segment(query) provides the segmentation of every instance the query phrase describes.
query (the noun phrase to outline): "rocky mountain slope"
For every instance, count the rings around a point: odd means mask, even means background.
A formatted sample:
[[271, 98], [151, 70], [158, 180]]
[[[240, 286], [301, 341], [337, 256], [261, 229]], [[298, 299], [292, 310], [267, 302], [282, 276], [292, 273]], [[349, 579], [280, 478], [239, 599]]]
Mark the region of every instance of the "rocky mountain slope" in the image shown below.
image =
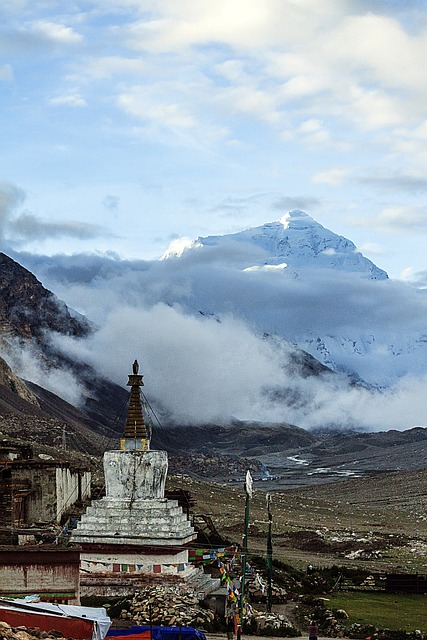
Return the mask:
[[51, 331], [78, 337], [88, 335], [90, 328], [89, 322], [83, 317], [73, 317], [66, 305], [51, 292], [44, 288], [34, 275], [3, 253], [0, 253], [0, 333], [3, 341], [7, 342], [8, 338], [13, 336], [23, 339], [32, 339], [42, 344], [45, 340], [46, 332]]
[[[124, 389], [99, 375], [85, 362], [70, 359], [56, 347], [52, 337], [56, 334], [70, 336], [76, 339], [86, 337], [94, 329], [86, 318], [74, 313], [51, 292], [44, 288], [34, 275], [6, 255], [0, 253], [0, 346], [3, 356], [0, 360], [0, 410], [2, 414], [48, 416], [103, 435], [120, 432], [120, 423], [128, 395]], [[67, 378], [63, 375], [69, 373], [79, 379], [83, 391], [81, 407], [75, 407], [40, 385], [25, 380], [25, 375], [35, 367], [35, 363], [48, 384], [57, 378], [56, 388], [61, 392], [61, 379], [65, 395], [67, 388]]]
[[33, 444], [37, 444], [52, 447], [65, 447], [71, 450], [84, 452], [91, 455], [101, 455], [111, 442], [116, 442], [118, 435], [108, 425], [93, 419], [89, 415], [66, 402], [59, 397], [36, 385], [22, 380], [16, 376], [4, 360], [0, 357], [0, 433], [8, 439], [15, 438]]

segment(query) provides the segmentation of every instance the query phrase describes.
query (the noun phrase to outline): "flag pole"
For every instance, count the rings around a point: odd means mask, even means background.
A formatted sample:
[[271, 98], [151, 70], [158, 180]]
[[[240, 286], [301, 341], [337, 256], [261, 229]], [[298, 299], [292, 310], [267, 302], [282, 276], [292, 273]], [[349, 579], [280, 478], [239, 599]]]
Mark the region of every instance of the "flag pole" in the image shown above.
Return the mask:
[[269, 522], [268, 525], [267, 548], [266, 558], [267, 572], [268, 581], [267, 596], [267, 610], [270, 614], [272, 610], [272, 558], [273, 554], [272, 541], [272, 523], [271, 500], [271, 494], [267, 493], [266, 498]]
[[238, 640], [239, 640], [242, 631], [243, 613], [245, 597], [245, 582], [247, 565], [248, 545], [248, 531], [249, 523], [250, 501], [253, 491], [253, 479], [248, 469], [246, 476], [245, 487], [246, 498], [245, 507], [245, 525], [243, 543], [242, 568], [240, 602], [239, 612], [240, 626], [240, 633], [238, 633]]

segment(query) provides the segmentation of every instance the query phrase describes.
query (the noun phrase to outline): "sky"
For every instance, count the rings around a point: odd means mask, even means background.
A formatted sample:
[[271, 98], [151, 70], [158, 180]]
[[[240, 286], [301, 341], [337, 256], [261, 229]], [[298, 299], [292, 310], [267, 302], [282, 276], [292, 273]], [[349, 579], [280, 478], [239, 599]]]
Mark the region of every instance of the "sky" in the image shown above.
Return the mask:
[[53, 0], [1, 0], [0, 5], [0, 125], [2, 152], [0, 156], [0, 248], [43, 255], [89, 253], [116, 255], [123, 259], [152, 260], [162, 255], [173, 239], [231, 233], [278, 219], [289, 209], [301, 208], [326, 227], [346, 237], [393, 278], [418, 280], [427, 268], [425, 252], [427, 171], [427, 2], [423, 0], [145, 0], [77, 0], [65, 3]]
[[[118, 384], [125, 385], [130, 365], [137, 356], [147, 383], [147, 395], [184, 420], [204, 421], [224, 415], [247, 419], [282, 420], [309, 427], [329, 423], [370, 428], [405, 428], [427, 424], [425, 331], [427, 275], [426, 239], [427, 235], [427, 0], [70, 0], [0, 0], [0, 249], [25, 266], [72, 308], [93, 320], [99, 330], [85, 343], [55, 337], [62, 350], [86, 361]], [[193, 255], [179, 264], [158, 260], [172, 244], [182, 239], [234, 233], [276, 220], [294, 208], [305, 211], [324, 227], [355, 242], [356, 248], [390, 275], [390, 282], [353, 282], [320, 275], [298, 282], [253, 274], [249, 290], [241, 286], [243, 274], [227, 267], [227, 257], [212, 269]], [[351, 387], [343, 379], [302, 380], [293, 374], [286, 347], [275, 348], [260, 337], [259, 330], [244, 314], [221, 311], [221, 317], [191, 315], [185, 305], [203, 289], [229, 304], [238, 299], [250, 309], [271, 309], [270, 316], [289, 330], [304, 328], [314, 336], [329, 333], [372, 350], [362, 368], [374, 385], [390, 378], [389, 391], [378, 394]], [[48, 374], [29, 352], [18, 347], [13, 362], [18, 374], [76, 399], [80, 394], [79, 381]], [[278, 385], [296, 400], [286, 408], [265, 393]], [[392, 377], [385, 361], [399, 363]], [[398, 358], [391, 359], [399, 339]]]

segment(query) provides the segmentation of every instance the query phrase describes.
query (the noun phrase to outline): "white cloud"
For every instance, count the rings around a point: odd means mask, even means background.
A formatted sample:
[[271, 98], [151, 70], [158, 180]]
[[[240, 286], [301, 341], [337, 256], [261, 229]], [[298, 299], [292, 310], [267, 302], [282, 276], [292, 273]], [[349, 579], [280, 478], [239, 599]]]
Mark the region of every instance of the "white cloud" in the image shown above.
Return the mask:
[[[202, 3], [192, 0], [186, 0], [178, 4], [169, 0], [164, 0], [157, 3], [151, 19], [134, 24], [129, 31], [129, 44], [136, 49], [145, 49], [158, 52], [177, 51], [206, 42], [226, 43], [231, 46], [256, 48], [281, 39], [279, 22], [284, 12], [291, 7], [291, 2], [281, 9], [281, 3], [276, 0], [266, 0], [262, 3], [258, 0], [207, 0]], [[282, 22], [281, 28], [286, 30], [286, 23]], [[296, 11], [299, 15], [302, 20], [302, 11]]]
[[[208, 87], [182, 83], [173, 81], [174, 88], [173, 95], [168, 94], [172, 86], [165, 84], [156, 83], [150, 86], [137, 85], [121, 89], [120, 93], [116, 97], [117, 106], [127, 114], [140, 121], [143, 125], [132, 128], [132, 132], [135, 137], [143, 137], [154, 138], [166, 145], [179, 145], [198, 148], [202, 149], [221, 142], [228, 137], [228, 129], [220, 126], [204, 112], [205, 99], [209, 104], [210, 96]], [[197, 103], [198, 107], [193, 106]]]
[[[122, 385], [129, 365], [129, 354], [137, 354], [145, 379], [147, 396], [154, 397], [178, 421], [203, 422], [206, 418], [221, 419], [235, 415], [249, 415], [253, 400], [261, 396], [265, 386], [276, 385], [282, 374], [278, 355], [266, 344], [257, 338], [240, 322], [231, 318], [223, 318], [220, 323], [184, 315], [177, 309], [162, 305], [156, 305], [150, 309], [120, 307], [111, 313], [99, 332], [85, 344], [74, 343], [69, 345], [70, 350], [76, 349], [76, 355], [88, 358], [99, 370], [108, 371]], [[117, 345], [116, 354], [111, 348], [116, 342], [117, 331], [127, 336], [127, 348], [125, 354], [122, 346]], [[254, 376], [253, 371], [263, 372]]]
[[367, 241], [357, 247], [357, 249], [360, 253], [369, 255], [369, 254], [373, 255], [380, 256], [384, 254], [384, 247], [378, 243], [372, 242]]
[[16, 374], [25, 380], [28, 380], [56, 394], [75, 406], [79, 406], [84, 393], [84, 387], [72, 372], [49, 367], [41, 360], [36, 351], [33, 350], [30, 344], [26, 344], [21, 341], [9, 338], [7, 342], [7, 352], [2, 352], [2, 356], [10, 365]]
[[356, 127], [364, 131], [369, 131], [392, 126], [392, 128], [404, 122], [404, 117], [392, 96], [383, 91], [367, 89], [354, 85], [349, 88], [348, 94], [343, 102], [341, 115], [348, 119], [352, 120]]
[[349, 180], [353, 173], [351, 169], [345, 168], [336, 167], [328, 170], [318, 172], [312, 176], [312, 182], [317, 183], [325, 184], [331, 186], [340, 186]]
[[372, 11], [363, 15], [350, 15], [344, 19], [325, 44], [326, 51], [330, 56], [337, 57], [343, 65], [350, 64], [350, 71], [357, 71], [360, 78], [368, 83], [374, 81], [379, 82], [381, 86], [401, 89], [405, 87], [415, 92], [425, 91], [426, 85], [421, 60], [425, 59], [427, 52], [427, 42], [426, 33], [422, 26], [418, 34], [411, 34], [395, 19]]
[[49, 99], [49, 103], [54, 106], [61, 106], [82, 107], [87, 106], [87, 103], [83, 97], [77, 92], [75, 93], [68, 93], [57, 96]]
[[70, 45], [80, 44], [83, 40], [83, 37], [72, 28], [56, 22], [47, 20], [37, 20], [31, 24], [33, 32], [57, 44]]
[[385, 233], [411, 233], [415, 231], [425, 233], [427, 232], [427, 208], [419, 206], [400, 206], [397, 205], [384, 208], [376, 216], [367, 217], [349, 218], [349, 222], [355, 226], [371, 227], [378, 229]]
[[305, 142], [312, 145], [329, 145], [331, 142], [331, 137], [329, 132], [324, 126], [322, 122], [316, 119], [312, 119], [302, 122], [298, 129], [298, 131], [302, 136]]
[[403, 281], [406, 282], [410, 282], [414, 279], [415, 273], [414, 274], [414, 269], [410, 267], [408, 267], [405, 269], [399, 274], [398, 279]]
[[75, 78], [85, 78], [101, 80], [110, 79], [116, 76], [122, 80], [126, 76], [142, 76], [150, 70], [150, 66], [145, 59], [135, 57], [133, 58], [117, 55], [112, 56], [103, 56], [88, 58], [84, 69], [78, 69]]
[[176, 103], [162, 103], [150, 96], [150, 91], [143, 87], [131, 87], [126, 92], [119, 95], [117, 99], [118, 105], [129, 114], [140, 119], [145, 120], [158, 126], [173, 129], [190, 129], [195, 127], [196, 122], [191, 113], [186, 112], [186, 108]]

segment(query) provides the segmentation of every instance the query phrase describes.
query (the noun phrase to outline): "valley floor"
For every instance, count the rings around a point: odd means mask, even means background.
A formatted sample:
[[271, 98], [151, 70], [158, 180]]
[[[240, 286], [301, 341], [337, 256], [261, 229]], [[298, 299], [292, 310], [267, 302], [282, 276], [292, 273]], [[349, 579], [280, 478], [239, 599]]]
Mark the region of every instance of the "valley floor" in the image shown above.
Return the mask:
[[[335, 564], [351, 567], [359, 566], [370, 571], [427, 573], [427, 469], [418, 471], [389, 473], [374, 477], [357, 478], [322, 485], [272, 492], [273, 532], [273, 557], [303, 570], [309, 564], [316, 566], [329, 566]], [[243, 487], [212, 482], [202, 482], [184, 476], [168, 478], [169, 486], [184, 488], [190, 492], [196, 503], [197, 512], [209, 515], [220, 533], [232, 542], [241, 543], [244, 527], [245, 495]], [[265, 555], [268, 518], [266, 503], [266, 492], [256, 488], [250, 504], [249, 535], [249, 553]]]

